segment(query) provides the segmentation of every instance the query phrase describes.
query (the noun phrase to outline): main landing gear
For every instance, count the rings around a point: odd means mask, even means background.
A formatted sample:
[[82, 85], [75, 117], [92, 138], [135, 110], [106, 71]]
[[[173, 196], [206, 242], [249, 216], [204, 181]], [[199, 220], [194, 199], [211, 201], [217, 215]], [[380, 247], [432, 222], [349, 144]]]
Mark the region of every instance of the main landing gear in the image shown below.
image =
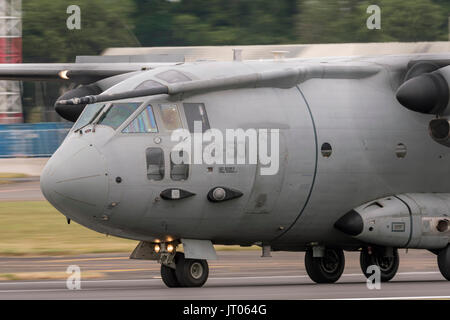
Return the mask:
[[320, 252], [314, 252], [314, 249], [308, 250], [305, 255], [305, 264], [306, 270], [309, 276], [314, 282], [319, 283], [333, 283], [337, 281], [341, 276], [344, 270], [345, 264], [345, 259], [344, 254], [342, 249], [327, 249], [329, 248], [321, 250]]
[[399, 259], [398, 250], [395, 248], [369, 247], [362, 249], [360, 256], [360, 263], [361, 269], [364, 275], [368, 278], [373, 274], [368, 271], [368, 267], [374, 265], [379, 267], [380, 273], [380, 278], [381, 282], [387, 282], [391, 280], [396, 274], [399, 266]]
[[[339, 280], [344, 270], [345, 264], [345, 257], [342, 249], [322, 248], [316, 247], [308, 250], [305, 255], [305, 264], [306, 270], [311, 280], [317, 283], [333, 283]], [[399, 257], [397, 248], [369, 247], [362, 250], [360, 256], [360, 265], [364, 275], [368, 278], [372, 275], [372, 271], [368, 267], [374, 265], [378, 267], [380, 271], [380, 281], [385, 282], [390, 280], [396, 275], [399, 265]], [[443, 267], [447, 272], [444, 276], [450, 280], [450, 247], [440, 252], [438, 260]]]
[[192, 259], [188, 259], [184, 257], [184, 253], [177, 252], [167, 259], [162, 261], [161, 268], [161, 276], [164, 283], [170, 288], [177, 287], [200, 287], [204, 285], [208, 278], [209, 272], [208, 264], [206, 260]]

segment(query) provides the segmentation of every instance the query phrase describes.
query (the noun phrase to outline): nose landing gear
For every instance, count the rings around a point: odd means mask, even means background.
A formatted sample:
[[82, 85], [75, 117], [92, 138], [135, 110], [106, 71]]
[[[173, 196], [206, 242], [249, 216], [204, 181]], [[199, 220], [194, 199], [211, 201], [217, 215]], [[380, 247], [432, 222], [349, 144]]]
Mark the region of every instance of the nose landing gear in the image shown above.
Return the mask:
[[[164, 283], [170, 288], [177, 287], [200, 287], [204, 285], [208, 278], [209, 272], [208, 264], [206, 260], [194, 259], [189, 259], [185, 258], [184, 253], [178, 252], [173, 253], [173, 259], [169, 259], [161, 260], [161, 276]], [[163, 261], [172, 261], [167, 263]]]

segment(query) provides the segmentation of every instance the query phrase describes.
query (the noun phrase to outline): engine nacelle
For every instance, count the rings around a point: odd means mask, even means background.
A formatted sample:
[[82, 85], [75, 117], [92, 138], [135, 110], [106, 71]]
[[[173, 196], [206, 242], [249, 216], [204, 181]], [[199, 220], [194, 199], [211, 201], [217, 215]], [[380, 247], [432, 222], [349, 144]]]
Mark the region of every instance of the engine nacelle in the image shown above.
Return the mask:
[[450, 91], [449, 87], [450, 79], [450, 65], [429, 73], [425, 73], [414, 77], [404, 82], [397, 91], [396, 96], [398, 101], [406, 108], [413, 111], [426, 114], [445, 115], [450, 115]]
[[449, 123], [450, 111], [450, 66], [443, 67], [433, 72], [427, 72], [433, 70], [434, 65], [427, 63], [423, 63], [415, 65], [408, 73], [404, 83], [398, 89], [396, 95], [398, 101], [406, 108], [413, 111], [428, 114], [432, 114], [440, 116], [446, 116], [447, 118], [438, 118], [430, 121], [429, 126], [429, 133], [433, 140], [450, 148], [450, 127]]
[[113, 86], [128, 78], [134, 74], [138, 74], [140, 72], [139, 71], [133, 72], [121, 74], [100, 80], [94, 83], [82, 85], [65, 93], [60, 97], [57, 100], [55, 104], [55, 111], [63, 118], [69, 121], [75, 122], [83, 111], [86, 105], [86, 104], [71, 105], [61, 104], [60, 105], [59, 101], [64, 100], [68, 100], [74, 98], [83, 97], [93, 95], [98, 95]]
[[55, 104], [55, 111], [63, 118], [71, 122], [75, 122], [84, 109], [86, 105], [85, 104], [77, 105], [62, 105], [57, 102], [61, 100], [65, 100], [73, 98], [82, 96], [95, 95], [102, 93], [103, 91], [98, 85], [94, 84], [87, 85], [82, 85], [76, 88], [66, 92], [60, 97], [57, 100]]
[[450, 194], [403, 194], [380, 199], [367, 203], [350, 211], [335, 223], [335, 228], [357, 239], [369, 244], [401, 248], [439, 249], [448, 246], [450, 237]]

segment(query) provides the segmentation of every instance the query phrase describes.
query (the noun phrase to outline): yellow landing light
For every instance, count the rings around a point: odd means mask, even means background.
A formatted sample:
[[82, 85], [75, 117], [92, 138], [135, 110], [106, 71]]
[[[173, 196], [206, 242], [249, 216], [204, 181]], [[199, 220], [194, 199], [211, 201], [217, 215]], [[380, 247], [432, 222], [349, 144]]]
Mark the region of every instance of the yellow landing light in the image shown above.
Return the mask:
[[68, 74], [69, 70], [63, 70], [58, 73], [59, 77], [65, 80], [69, 80]]

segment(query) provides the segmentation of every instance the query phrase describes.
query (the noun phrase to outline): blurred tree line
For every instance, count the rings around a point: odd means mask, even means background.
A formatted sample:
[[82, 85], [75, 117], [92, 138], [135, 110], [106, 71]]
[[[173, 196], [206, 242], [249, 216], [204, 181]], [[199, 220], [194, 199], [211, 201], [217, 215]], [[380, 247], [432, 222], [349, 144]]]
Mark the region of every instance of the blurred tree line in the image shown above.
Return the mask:
[[[97, 55], [109, 47], [231, 45], [322, 43], [404, 41], [447, 41], [449, 36], [450, 0], [297, 0], [94, 0], [35, 0], [23, 2], [23, 62], [73, 62], [76, 55]], [[36, 84], [24, 83], [24, 105], [35, 109], [36, 113], [24, 111], [28, 121], [55, 120], [52, 103], [65, 88], [47, 83]], [[69, 5], [78, 5], [81, 10], [81, 30], [68, 30], [66, 23], [69, 15], [66, 11]], [[381, 30], [369, 30], [365, 24], [370, 15], [367, 11], [368, 6], [376, 4], [381, 8]], [[53, 117], [42, 117], [44, 105]]]
[[[448, 17], [450, 13], [450, 1], [445, 0], [277, 0], [97, 0], [35, 0], [23, 2], [23, 43], [24, 61], [43, 62], [71, 62], [76, 55], [87, 54], [98, 54], [107, 47], [134, 46], [180, 46], [270, 44], [368, 42], [391, 41], [429, 41], [448, 40]], [[81, 30], [70, 30], [66, 27], [67, 7], [72, 4], [78, 5], [81, 9]], [[381, 9], [381, 30], [367, 30], [366, 21], [370, 14], [366, 12], [368, 5], [377, 4]]]

